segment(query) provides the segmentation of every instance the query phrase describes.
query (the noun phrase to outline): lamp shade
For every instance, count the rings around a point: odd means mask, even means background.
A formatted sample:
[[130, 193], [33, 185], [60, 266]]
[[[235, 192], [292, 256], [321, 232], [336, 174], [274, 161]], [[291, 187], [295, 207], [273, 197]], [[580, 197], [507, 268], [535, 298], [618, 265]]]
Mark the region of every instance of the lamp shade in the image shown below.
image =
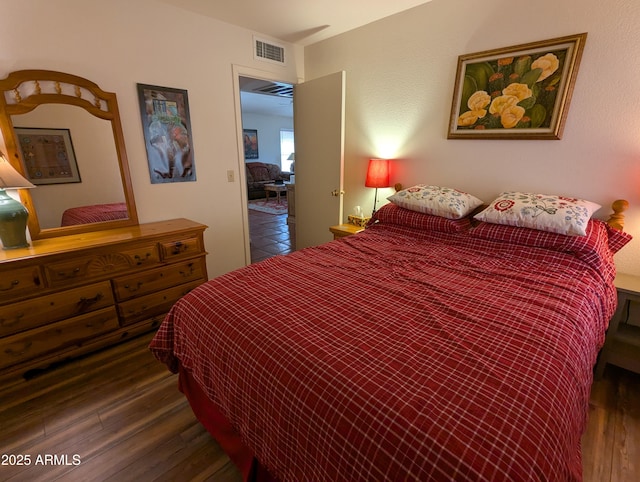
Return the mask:
[[14, 189], [31, 188], [36, 187], [16, 171], [13, 167], [7, 160], [4, 154], [0, 153], [0, 189]]
[[389, 175], [389, 159], [370, 159], [369, 161], [365, 184], [366, 187], [383, 188], [390, 186]]

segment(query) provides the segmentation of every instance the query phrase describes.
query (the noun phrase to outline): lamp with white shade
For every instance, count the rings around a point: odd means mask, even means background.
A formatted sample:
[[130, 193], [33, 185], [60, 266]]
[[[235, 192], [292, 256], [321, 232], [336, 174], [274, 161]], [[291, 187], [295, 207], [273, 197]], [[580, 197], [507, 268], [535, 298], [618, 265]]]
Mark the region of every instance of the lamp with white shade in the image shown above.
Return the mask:
[[28, 211], [21, 203], [14, 199], [6, 193], [5, 189], [20, 189], [31, 188], [36, 187], [16, 171], [6, 158], [3, 153], [0, 153], [0, 240], [5, 250], [29, 247], [26, 237], [26, 228], [28, 216]]

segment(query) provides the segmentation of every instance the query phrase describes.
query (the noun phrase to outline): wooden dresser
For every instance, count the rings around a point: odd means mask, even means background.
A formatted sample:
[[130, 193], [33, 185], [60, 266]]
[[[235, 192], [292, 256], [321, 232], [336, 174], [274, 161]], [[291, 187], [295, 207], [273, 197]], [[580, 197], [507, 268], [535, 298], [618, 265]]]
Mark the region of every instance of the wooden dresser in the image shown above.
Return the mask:
[[207, 279], [203, 233], [207, 226], [185, 219], [172, 220], [36, 241], [29, 248], [0, 251], [0, 380], [20, 377], [29, 370], [46, 367], [54, 362], [89, 352], [156, 328], [175, 301]]

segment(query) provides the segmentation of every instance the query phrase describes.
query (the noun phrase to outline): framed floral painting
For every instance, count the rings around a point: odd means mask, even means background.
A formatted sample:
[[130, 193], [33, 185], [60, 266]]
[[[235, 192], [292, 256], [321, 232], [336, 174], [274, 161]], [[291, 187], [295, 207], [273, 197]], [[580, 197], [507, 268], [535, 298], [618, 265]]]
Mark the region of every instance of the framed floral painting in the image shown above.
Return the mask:
[[458, 58], [458, 62], [448, 135], [449, 139], [561, 139], [587, 33], [575, 35], [503, 48], [462, 55]]

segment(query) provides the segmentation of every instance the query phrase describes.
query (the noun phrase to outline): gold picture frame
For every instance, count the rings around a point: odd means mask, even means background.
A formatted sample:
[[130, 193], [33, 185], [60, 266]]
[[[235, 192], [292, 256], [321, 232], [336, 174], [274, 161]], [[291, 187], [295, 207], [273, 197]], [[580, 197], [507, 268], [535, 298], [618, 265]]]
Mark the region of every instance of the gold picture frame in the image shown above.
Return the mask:
[[587, 33], [573, 35], [459, 56], [447, 139], [561, 139]]

